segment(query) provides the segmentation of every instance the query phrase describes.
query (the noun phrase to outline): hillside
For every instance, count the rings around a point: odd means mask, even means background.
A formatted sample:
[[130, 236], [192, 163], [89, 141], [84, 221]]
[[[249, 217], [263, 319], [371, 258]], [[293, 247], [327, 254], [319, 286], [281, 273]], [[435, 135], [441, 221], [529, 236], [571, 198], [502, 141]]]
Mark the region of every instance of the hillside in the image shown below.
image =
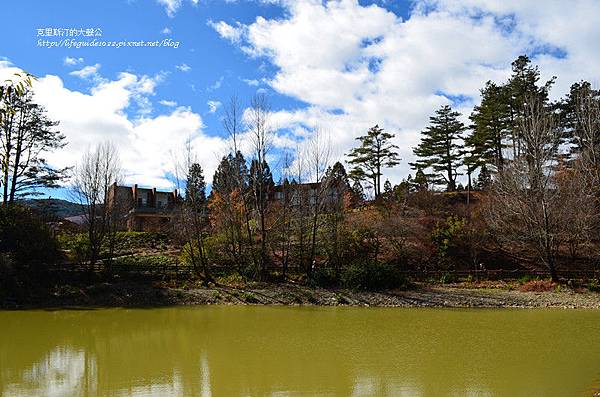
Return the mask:
[[21, 201], [20, 204], [27, 206], [35, 210], [57, 218], [64, 218], [79, 215], [83, 213], [81, 205], [66, 200], [50, 198], [48, 199], [29, 199]]

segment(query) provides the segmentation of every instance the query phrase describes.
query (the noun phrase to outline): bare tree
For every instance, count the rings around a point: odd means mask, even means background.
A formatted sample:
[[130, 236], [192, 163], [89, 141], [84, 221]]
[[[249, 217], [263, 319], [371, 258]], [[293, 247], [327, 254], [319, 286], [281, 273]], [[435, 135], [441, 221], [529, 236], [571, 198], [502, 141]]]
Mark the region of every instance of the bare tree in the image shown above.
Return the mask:
[[[241, 163], [244, 161], [239, 147], [240, 141], [240, 136], [243, 131], [243, 112], [242, 105], [237, 95], [233, 95], [223, 109], [222, 125], [230, 140], [233, 164], [231, 168], [234, 172], [233, 177], [236, 183], [233, 196], [241, 197], [243, 216], [245, 220], [245, 229], [248, 246], [252, 246], [252, 234], [250, 224], [251, 219], [249, 209], [250, 195], [251, 191], [247, 187], [246, 165]], [[240, 238], [239, 253], [238, 258], [240, 258], [242, 253], [241, 239]], [[256, 259], [254, 256], [254, 252], [251, 248], [253, 258], [256, 266]], [[230, 203], [229, 208], [234, 209], [234, 203]], [[242, 235], [241, 229], [237, 234]]]
[[328, 182], [326, 179], [328, 169], [330, 165], [331, 149], [330, 141], [320, 129], [316, 128], [311, 139], [308, 143], [307, 150], [307, 157], [310, 175], [310, 180], [314, 183], [311, 187], [309, 192], [309, 207], [312, 213], [311, 226], [311, 239], [309, 263], [307, 270], [307, 275], [311, 278], [313, 268], [315, 263], [317, 239], [320, 223], [320, 217], [324, 208], [329, 190]]
[[270, 172], [266, 158], [270, 150], [274, 133], [270, 122], [271, 110], [269, 102], [264, 94], [257, 94], [252, 99], [247, 115], [248, 125], [253, 151], [253, 161], [254, 169], [251, 165], [251, 179], [252, 189], [256, 213], [258, 217], [258, 223], [260, 230], [260, 256], [259, 263], [262, 278], [266, 277], [266, 266], [268, 261], [267, 252], [267, 226], [266, 221], [269, 192], [269, 178]]
[[119, 206], [109, 204], [109, 191], [112, 185], [119, 182], [122, 174], [118, 152], [115, 146], [109, 142], [105, 142], [92, 149], [88, 149], [84, 154], [74, 170], [72, 181], [72, 194], [85, 212], [85, 220], [90, 248], [89, 261], [92, 266], [98, 260], [102, 244], [108, 239], [109, 247], [114, 247], [114, 239], [119, 216], [118, 211]]
[[575, 116], [578, 127], [575, 130], [575, 142], [580, 152], [581, 157], [581, 165], [584, 171], [589, 173], [594, 179], [596, 183], [600, 183], [600, 93], [587, 85], [583, 85], [581, 90], [579, 90], [575, 99]]
[[509, 248], [533, 250], [548, 269], [553, 279], [557, 280], [556, 263], [556, 256], [566, 237], [565, 223], [569, 221], [565, 206], [578, 204], [562, 202], [568, 197], [575, 199], [574, 195], [566, 196], [558, 184], [555, 176], [553, 164], [560, 139], [555, 115], [538, 99], [529, 96], [525, 103], [518, 130], [522, 141], [521, 155], [513, 160], [511, 164], [498, 174], [491, 190], [487, 214], [487, 222], [498, 238], [508, 244]]

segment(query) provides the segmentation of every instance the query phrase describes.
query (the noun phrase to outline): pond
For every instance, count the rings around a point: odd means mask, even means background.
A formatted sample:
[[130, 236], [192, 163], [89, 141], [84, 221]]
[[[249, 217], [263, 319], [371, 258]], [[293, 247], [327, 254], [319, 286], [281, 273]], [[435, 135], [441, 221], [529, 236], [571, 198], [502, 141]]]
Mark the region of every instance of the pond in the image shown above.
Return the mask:
[[591, 396], [600, 390], [600, 312], [571, 310], [486, 310], [225, 306], [206, 306], [147, 309], [120, 309], [33, 311], [0, 311], [0, 395], [5, 396], [439, 396]]

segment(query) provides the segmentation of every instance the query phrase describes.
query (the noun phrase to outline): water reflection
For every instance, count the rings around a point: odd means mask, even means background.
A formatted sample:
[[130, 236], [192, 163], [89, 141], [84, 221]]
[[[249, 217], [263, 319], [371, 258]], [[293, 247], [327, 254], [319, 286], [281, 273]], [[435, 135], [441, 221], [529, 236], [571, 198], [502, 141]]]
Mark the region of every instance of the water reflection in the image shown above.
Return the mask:
[[96, 394], [96, 365], [93, 357], [87, 357], [86, 352], [73, 350], [67, 347], [61, 347], [57, 346], [39, 361], [28, 368], [24, 369], [18, 381], [7, 384], [2, 394], [18, 396], [43, 396], [54, 397], [72, 395], [82, 395], [87, 393]]
[[204, 307], [143, 310], [118, 310], [35, 312], [0, 312], [0, 394], [7, 396], [317, 396], [550, 396], [583, 395], [592, 388], [600, 367], [600, 317], [597, 312], [575, 311], [462, 311], [438, 310], [282, 308], [262, 307]]

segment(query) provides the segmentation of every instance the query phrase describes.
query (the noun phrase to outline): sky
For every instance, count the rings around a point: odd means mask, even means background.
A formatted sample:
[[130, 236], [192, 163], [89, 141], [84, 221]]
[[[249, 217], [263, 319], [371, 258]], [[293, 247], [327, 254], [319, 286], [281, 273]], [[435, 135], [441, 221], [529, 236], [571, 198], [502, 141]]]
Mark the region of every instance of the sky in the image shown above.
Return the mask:
[[[584, 79], [597, 86], [600, 82], [600, 1], [448, 0], [331, 0], [99, 0], [83, 1], [3, 0], [3, 9], [8, 11], [0, 27], [0, 81], [23, 69], [37, 77], [34, 88], [37, 101], [47, 109], [49, 117], [60, 122], [59, 129], [67, 136], [68, 146], [46, 156], [52, 167], [74, 166], [86, 150], [103, 141], [111, 141], [119, 148], [125, 183], [171, 190], [174, 165], [189, 139], [209, 182], [219, 161], [230, 146], [222, 125], [222, 107], [236, 94], [245, 106], [256, 92], [266, 95], [272, 107], [271, 125], [276, 132], [271, 159], [276, 175], [282, 167], [277, 157], [284, 151], [295, 152], [318, 128], [332, 143], [332, 161], [341, 160], [356, 143], [355, 139], [376, 124], [395, 135], [394, 142], [398, 146], [402, 164], [383, 173], [394, 184], [411, 173], [412, 150], [436, 108], [449, 103], [463, 114], [464, 121], [479, 100], [479, 91], [487, 80], [502, 82], [509, 78], [511, 61], [525, 53], [539, 66], [544, 80], [558, 76], [551, 95], [555, 100], [565, 94], [572, 83]], [[50, 195], [65, 195], [61, 190]]]

